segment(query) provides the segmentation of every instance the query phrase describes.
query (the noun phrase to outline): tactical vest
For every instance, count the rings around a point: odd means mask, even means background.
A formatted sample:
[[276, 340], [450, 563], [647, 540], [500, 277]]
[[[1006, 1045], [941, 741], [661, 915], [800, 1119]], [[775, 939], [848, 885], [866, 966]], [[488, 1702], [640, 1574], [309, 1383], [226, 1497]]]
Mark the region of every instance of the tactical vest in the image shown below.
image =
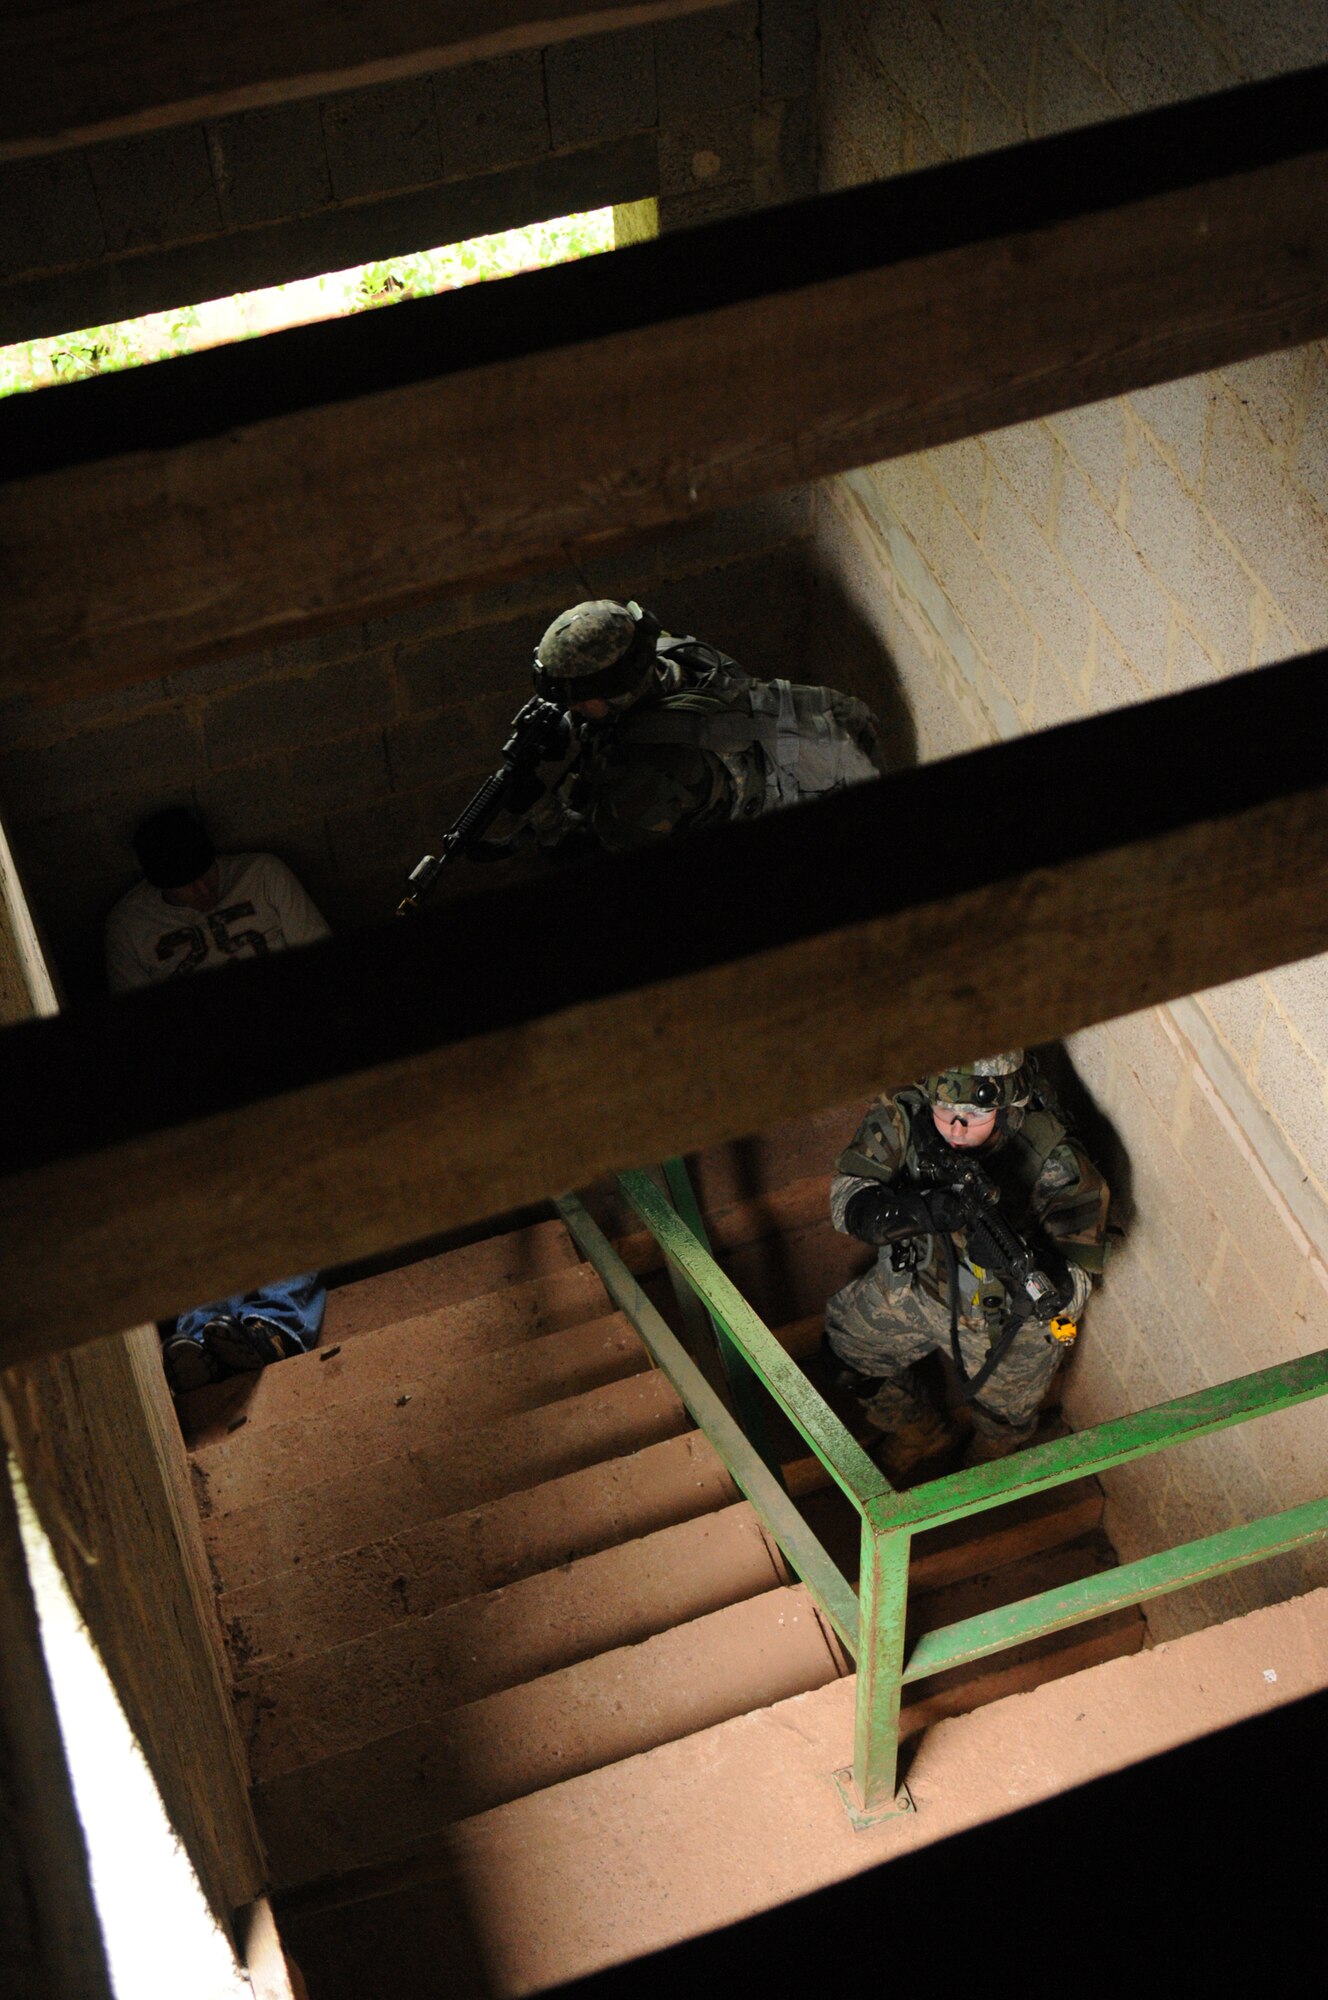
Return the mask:
[[823, 796], [882, 773], [875, 718], [863, 702], [834, 688], [752, 678], [727, 656], [692, 637], [663, 636], [656, 644], [660, 663], [681, 669], [682, 686], [657, 701], [626, 713], [615, 731], [619, 744], [671, 743], [707, 751], [720, 760], [732, 783], [732, 817], [743, 817]]

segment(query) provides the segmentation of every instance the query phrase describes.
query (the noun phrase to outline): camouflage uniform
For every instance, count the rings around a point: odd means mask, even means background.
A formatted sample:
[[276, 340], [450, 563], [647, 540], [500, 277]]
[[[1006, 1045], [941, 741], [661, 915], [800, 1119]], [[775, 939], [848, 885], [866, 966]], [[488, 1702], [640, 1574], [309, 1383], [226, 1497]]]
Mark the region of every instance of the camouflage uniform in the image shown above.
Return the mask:
[[[911, 1366], [932, 1351], [950, 1352], [950, 1279], [941, 1237], [925, 1234], [880, 1247], [875, 1267], [837, 1292], [826, 1305], [826, 1341], [841, 1362], [880, 1384], [867, 1404], [868, 1417], [887, 1433], [916, 1401], [908, 1379]], [[1034, 1249], [1040, 1240], [1055, 1245], [1068, 1264], [1075, 1291], [1066, 1315], [1076, 1320], [1089, 1292], [1089, 1274], [1102, 1269], [1108, 1195], [1102, 1176], [1045, 1102], [1036, 1098], [1032, 1108], [973, 1155], [1000, 1190], [999, 1214]], [[869, 1110], [849, 1148], [839, 1158], [831, 1190], [831, 1220], [846, 1234], [845, 1211], [856, 1193], [873, 1185], [921, 1186], [914, 1123], [927, 1136], [932, 1108], [921, 1090], [910, 1087], [883, 1097]], [[1036, 1428], [1038, 1405], [1065, 1351], [1044, 1324], [1028, 1318], [972, 1404], [975, 1431], [1003, 1451], [1026, 1441]], [[959, 1290], [958, 1341], [967, 1376], [977, 1373], [1007, 1318], [1008, 1296], [1000, 1279], [968, 1258], [965, 1230], [954, 1231]]]
[[698, 640], [660, 635], [653, 686], [628, 708], [599, 722], [574, 718], [580, 756], [555, 793], [530, 816], [539, 843], [552, 847], [583, 826], [608, 850], [623, 850], [682, 831], [760, 813], [882, 772], [875, 720], [862, 702], [836, 690], [754, 680], [726, 655]]

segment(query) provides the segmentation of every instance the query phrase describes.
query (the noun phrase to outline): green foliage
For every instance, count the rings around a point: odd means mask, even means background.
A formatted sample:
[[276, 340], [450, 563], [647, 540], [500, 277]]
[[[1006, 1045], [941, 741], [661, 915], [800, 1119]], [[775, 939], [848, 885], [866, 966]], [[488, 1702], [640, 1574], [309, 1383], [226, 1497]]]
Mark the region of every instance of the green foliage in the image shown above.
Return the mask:
[[193, 352], [206, 347], [311, 320], [341, 316], [610, 250], [614, 243], [611, 207], [358, 267], [317, 278], [112, 324], [0, 348], [0, 397]]

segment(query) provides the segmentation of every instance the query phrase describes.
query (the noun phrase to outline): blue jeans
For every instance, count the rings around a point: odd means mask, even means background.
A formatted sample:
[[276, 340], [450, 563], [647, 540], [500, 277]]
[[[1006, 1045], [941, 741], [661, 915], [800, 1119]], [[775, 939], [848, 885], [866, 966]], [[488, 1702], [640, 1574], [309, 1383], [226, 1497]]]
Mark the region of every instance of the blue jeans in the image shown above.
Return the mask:
[[326, 1299], [326, 1289], [318, 1272], [302, 1275], [253, 1291], [191, 1310], [178, 1316], [176, 1332], [197, 1340], [207, 1322], [220, 1318], [260, 1318], [296, 1339], [305, 1351], [313, 1347], [322, 1323]]

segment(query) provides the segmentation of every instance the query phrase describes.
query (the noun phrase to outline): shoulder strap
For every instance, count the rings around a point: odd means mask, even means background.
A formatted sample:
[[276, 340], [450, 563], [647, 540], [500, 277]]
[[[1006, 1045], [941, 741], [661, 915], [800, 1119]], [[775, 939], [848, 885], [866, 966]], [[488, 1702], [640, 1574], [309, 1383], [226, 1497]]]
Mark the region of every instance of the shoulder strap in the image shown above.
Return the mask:
[[1003, 1207], [1016, 1227], [1030, 1208], [1034, 1190], [1050, 1155], [1066, 1138], [1065, 1130], [1058, 1120], [1047, 1111], [1030, 1111], [1016, 1132], [1010, 1133], [999, 1164], [993, 1164], [993, 1175], [1003, 1190]]

